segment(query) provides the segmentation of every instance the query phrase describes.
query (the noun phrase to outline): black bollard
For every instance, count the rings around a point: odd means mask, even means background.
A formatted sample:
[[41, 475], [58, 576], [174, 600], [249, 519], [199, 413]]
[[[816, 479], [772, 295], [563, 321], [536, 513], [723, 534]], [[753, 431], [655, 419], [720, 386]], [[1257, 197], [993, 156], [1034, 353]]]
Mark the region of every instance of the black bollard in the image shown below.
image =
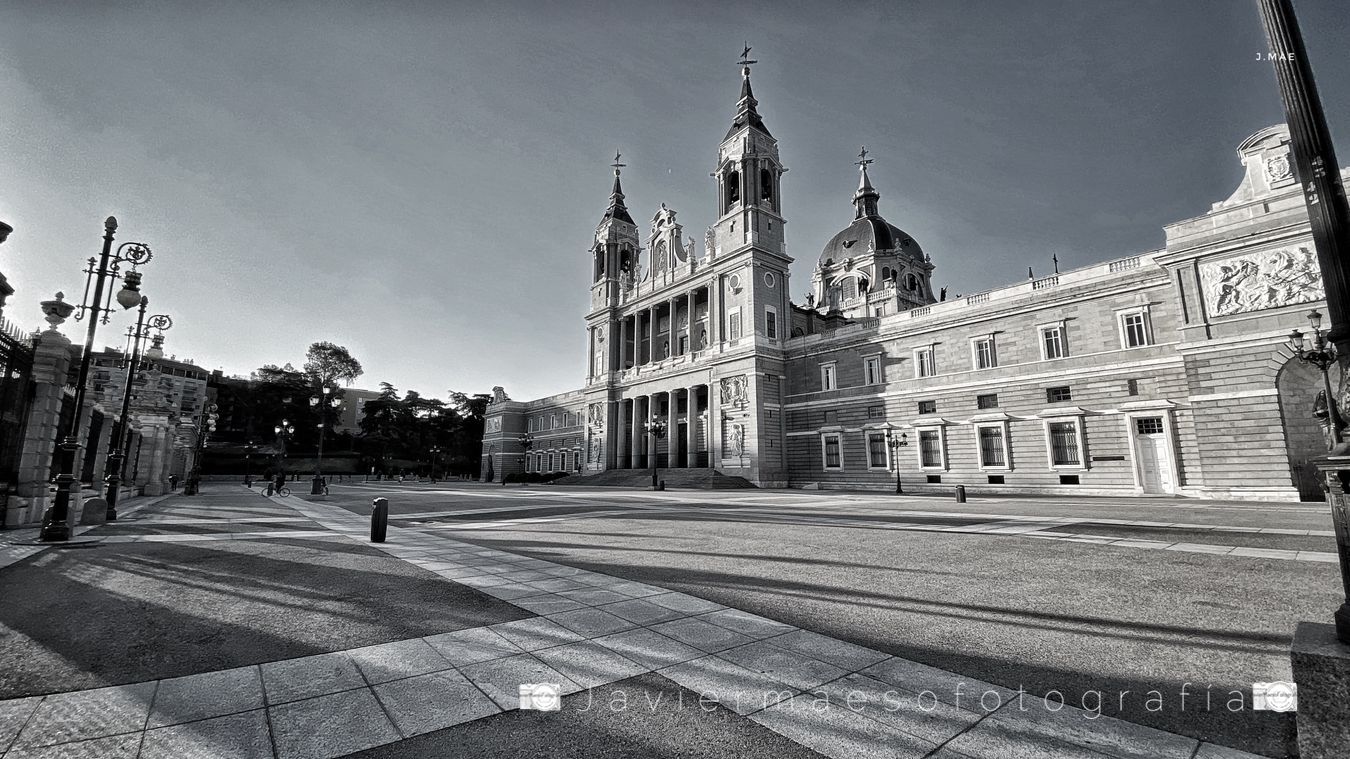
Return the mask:
[[955, 485], [955, 500], [959, 503], [966, 503], [966, 493], [964, 485]]
[[388, 500], [384, 498], [374, 498], [372, 504], [370, 541], [380, 543], [385, 542], [386, 538], [388, 515]]

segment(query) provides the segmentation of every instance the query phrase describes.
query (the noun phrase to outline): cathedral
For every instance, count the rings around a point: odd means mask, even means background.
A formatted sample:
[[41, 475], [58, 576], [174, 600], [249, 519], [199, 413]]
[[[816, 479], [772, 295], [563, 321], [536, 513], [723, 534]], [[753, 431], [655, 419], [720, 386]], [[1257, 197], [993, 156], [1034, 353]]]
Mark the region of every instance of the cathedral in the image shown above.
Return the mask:
[[487, 412], [481, 477], [491, 482], [518, 472], [570, 472], [570, 481], [628, 481], [657, 466], [673, 477], [690, 469], [760, 486], [949, 492], [957, 484], [974, 492], [1176, 496], [1285, 500], [1322, 498], [1309, 459], [1326, 450], [1325, 403], [1317, 408], [1321, 376], [1288, 346], [1291, 330], [1309, 330], [1309, 313], [1325, 306], [1302, 193], [1293, 175], [1286, 128], [1264, 128], [1237, 147], [1245, 175], [1236, 191], [1201, 215], [1164, 226], [1166, 247], [951, 299], [931, 287], [934, 265], [918, 240], [885, 219], [863, 150], [850, 223], [820, 251], [805, 304], [791, 302], [781, 196], [785, 166], [751, 88], [749, 62], [743, 62], [735, 116], [718, 148], [713, 175], [717, 217], [698, 246], [664, 204], [654, 215], [645, 241], [625, 201], [617, 155], [611, 193], [589, 249], [590, 307], [586, 319], [587, 375], [578, 390], [535, 400], [514, 401], [499, 387]]

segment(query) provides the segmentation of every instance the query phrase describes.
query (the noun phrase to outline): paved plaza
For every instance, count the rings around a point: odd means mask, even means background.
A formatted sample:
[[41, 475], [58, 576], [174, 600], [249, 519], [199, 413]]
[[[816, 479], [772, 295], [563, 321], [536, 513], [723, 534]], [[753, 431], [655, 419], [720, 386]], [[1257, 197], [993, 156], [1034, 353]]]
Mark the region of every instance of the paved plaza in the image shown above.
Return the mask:
[[[1315, 618], [1333, 606], [1334, 571], [1327, 517], [1316, 505], [1137, 500], [979, 499], [961, 505], [939, 497], [791, 491], [718, 493], [385, 482], [335, 485], [329, 498], [267, 497], [236, 484], [211, 483], [199, 497], [169, 496], [84, 535], [102, 539], [91, 549], [10, 547], [2, 561], [0, 746], [5, 757], [663, 756], [1003, 757], [1283, 757], [1292, 749], [1293, 715], [1252, 710], [1251, 682], [1287, 679], [1292, 619]], [[531, 682], [560, 685], [560, 711], [520, 710], [520, 687]], [[388, 543], [368, 542], [369, 503], [377, 495], [392, 502]]]

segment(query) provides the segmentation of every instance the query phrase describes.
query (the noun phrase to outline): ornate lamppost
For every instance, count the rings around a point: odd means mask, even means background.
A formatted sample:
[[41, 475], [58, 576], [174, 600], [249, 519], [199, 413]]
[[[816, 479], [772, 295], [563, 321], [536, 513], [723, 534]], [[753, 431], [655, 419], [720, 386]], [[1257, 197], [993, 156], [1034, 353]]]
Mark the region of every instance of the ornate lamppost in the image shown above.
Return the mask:
[[311, 488], [311, 495], [318, 495], [322, 493], [325, 484], [322, 472], [322, 461], [327, 415], [329, 408], [336, 410], [342, 403], [341, 399], [333, 395], [333, 388], [324, 385], [321, 390], [321, 395], [309, 398], [310, 406], [317, 408], [320, 419], [318, 424], [319, 434], [316, 469]]
[[667, 430], [667, 424], [664, 419], [651, 419], [644, 423], [644, 427], [652, 439], [651, 453], [652, 469], [652, 490], [660, 489], [658, 474], [659, 461], [658, 456], [658, 441], [664, 438]]
[[219, 416], [217, 404], [210, 404], [200, 418], [196, 427], [196, 437], [192, 471], [189, 476], [184, 495], [195, 495], [199, 493], [201, 472], [201, 462], [204, 454], [206, 439], [209, 434], [215, 431], [217, 421]]
[[[518, 463], [521, 465], [522, 473], [524, 473], [526, 460], [528, 457], [528, 452], [533, 448], [534, 442], [533, 438], [528, 432], [517, 436], [517, 443], [521, 446], [522, 454], [518, 459]], [[503, 473], [502, 482], [503, 487], [506, 483], [506, 477]]]
[[[134, 308], [142, 301], [139, 286], [142, 277], [136, 267], [151, 260], [152, 254], [149, 247], [143, 243], [125, 242], [113, 252], [112, 244], [117, 225], [115, 217], [106, 218], [102, 250], [99, 258], [89, 260], [85, 298], [74, 317], [78, 320], [88, 317], [89, 322], [77, 380], [74, 409], [67, 435], [60, 442], [60, 471], [55, 479], [56, 491], [52, 506], [45, 513], [39, 539], [44, 542], [58, 542], [70, 540], [70, 530], [67, 523], [70, 503], [77, 478], [75, 472], [77, 453], [80, 448], [79, 434], [91, 365], [94, 340], [98, 324], [109, 320], [112, 296], [111, 289], [104, 296], [107, 279], [117, 277], [121, 264], [130, 264], [131, 268], [125, 275], [123, 288], [117, 293], [116, 301], [124, 309]], [[92, 299], [88, 297], [91, 284], [93, 288]]]
[[285, 481], [285, 475], [284, 464], [287, 447], [287, 442], [293, 435], [295, 431], [294, 424], [283, 418], [280, 423], [273, 427], [278, 441], [277, 477], [278, 489]]
[[1323, 381], [1323, 392], [1332, 447], [1342, 443], [1345, 423], [1340, 414], [1332, 387], [1329, 370], [1337, 362], [1338, 354], [1335, 346], [1327, 338], [1327, 332], [1322, 329], [1322, 315], [1314, 310], [1307, 315], [1312, 331], [1312, 340], [1310, 346], [1306, 341], [1303, 333], [1296, 329], [1291, 332], [1289, 346], [1299, 359], [1315, 366], [1321, 374]]
[[440, 446], [432, 446], [429, 451], [431, 456], [430, 469], [430, 478], [433, 483], [437, 482], [436, 473], [436, 467], [441, 454], [445, 449]]
[[900, 433], [900, 436], [888, 435], [887, 443], [891, 452], [891, 458], [895, 468], [896, 478], [896, 487], [895, 491], [898, 495], [903, 493], [901, 478], [901, 470], [899, 454], [900, 449], [908, 446], [907, 433]]
[[161, 339], [164, 331], [170, 329], [174, 323], [169, 316], [160, 314], [154, 315], [147, 320], [145, 316], [149, 298], [141, 296], [136, 327], [128, 331], [127, 369], [119, 415], [112, 432], [112, 449], [108, 454], [105, 468], [109, 473], [105, 478], [106, 485], [105, 498], [107, 504], [106, 521], [115, 521], [117, 517], [116, 506], [118, 499], [130, 429], [128, 417], [132, 394], [142, 358], [141, 347], [151, 328], [157, 330]]
[[253, 482], [251, 474], [251, 457], [258, 447], [252, 440], [249, 440], [244, 447], [245, 457], [245, 478], [244, 482], [246, 486], [251, 488]]

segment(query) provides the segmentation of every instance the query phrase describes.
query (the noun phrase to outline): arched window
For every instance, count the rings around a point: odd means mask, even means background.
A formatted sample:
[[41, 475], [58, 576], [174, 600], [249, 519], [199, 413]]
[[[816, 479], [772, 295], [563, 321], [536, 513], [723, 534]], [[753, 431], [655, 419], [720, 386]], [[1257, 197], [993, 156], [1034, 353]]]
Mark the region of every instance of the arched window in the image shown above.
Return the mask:
[[774, 197], [773, 174], [771, 170], [767, 168], [762, 168], [760, 172], [760, 194], [762, 200], [772, 202]]
[[918, 279], [913, 273], [906, 275], [906, 288], [912, 292], [918, 290]]
[[858, 296], [858, 280], [853, 277], [849, 277], [842, 282], [842, 295], [845, 300], [852, 300]]
[[726, 205], [728, 210], [737, 203], [740, 202], [741, 197], [740, 188], [740, 177], [739, 172], [733, 170], [727, 172], [724, 176], [724, 181], [726, 196]]

